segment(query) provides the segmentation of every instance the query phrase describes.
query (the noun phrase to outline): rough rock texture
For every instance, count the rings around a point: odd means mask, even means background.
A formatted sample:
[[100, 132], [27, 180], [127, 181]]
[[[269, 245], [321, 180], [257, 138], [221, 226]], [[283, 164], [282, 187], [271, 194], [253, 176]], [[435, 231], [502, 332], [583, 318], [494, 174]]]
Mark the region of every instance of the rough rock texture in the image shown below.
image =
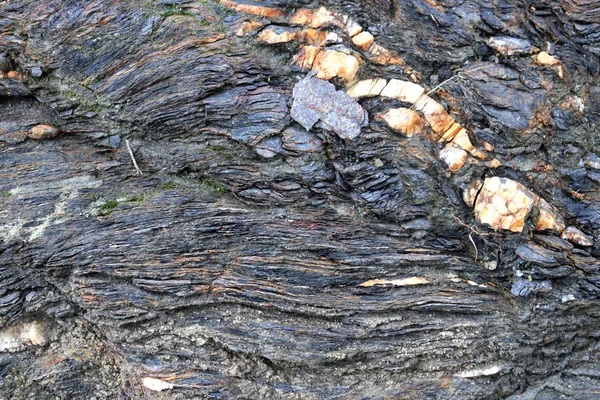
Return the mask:
[[295, 84], [293, 91], [293, 105], [291, 111], [291, 117], [309, 131], [320, 120], [326, 128], [338, 134], [343, 139], [354, 139], [361, 133], [361, 127], [368, 124], [368, 114], [356, 101], [343, 92], [336, 90], [334, 85], [318, 78], [308, 77]]
[[535, 195], [530, 192], [522, 185], [512, 180], [498, 177], [494, 177], [486, 179], [474, 205], [474, 209], [476, 217], [479, 221], [490, 226], [495, 230], [503, 229], [515, 232], [521, 232], [525, 224], [525, 220], [529, 214], [536, 200]]
[[[600, 391], [598, 321], [600, 314], [600, 150], [599, 5], [596, 1], [433, 0], [290, 1], [98, 0], [0, 1], [0, 398], [13, 399], [383, 399], [596, 399]], [[379, 115], [398, 108], [410, 109], [426, 123], [411, 137], [397, 134]], [[330, 82], [307, 76], [319, 54], [335, 54], [326, 77]], [[375, 39], [366, 49], [351, 40], [363, 31]], [[354, 57], [352, 75], [337, 64]], [[29, 135], [46, 132], [41, 141]], [[492, 219], [481, 219], [484, 207]]]

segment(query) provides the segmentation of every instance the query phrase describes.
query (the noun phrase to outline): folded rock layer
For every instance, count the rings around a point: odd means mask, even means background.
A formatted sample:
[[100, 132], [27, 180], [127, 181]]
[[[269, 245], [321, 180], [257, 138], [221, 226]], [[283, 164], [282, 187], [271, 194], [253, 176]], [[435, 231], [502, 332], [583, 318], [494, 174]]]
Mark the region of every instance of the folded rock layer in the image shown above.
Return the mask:
[[458, 399], [595, 399], [600, 386], [598, 328], [600, 285], [600, 172], [598, 6], [596, 1], [491, 1], [369, 0], [353, 2], [142, 0], [48, 1], [0, 0], [0, 399], [197, 399], [352, 399], [357, 398]]

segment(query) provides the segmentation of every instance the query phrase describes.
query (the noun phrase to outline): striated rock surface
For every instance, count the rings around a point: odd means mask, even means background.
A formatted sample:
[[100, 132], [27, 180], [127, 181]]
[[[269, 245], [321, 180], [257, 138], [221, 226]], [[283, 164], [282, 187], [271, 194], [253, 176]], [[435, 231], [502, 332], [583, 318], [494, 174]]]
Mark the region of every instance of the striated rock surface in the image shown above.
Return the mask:
[[0, 399], [344, 399], [367, 398], [446, 399], [594, 399], [598, 397], [600, 286], [600, 155], [599, 6], [596, 1], [444, 1], [418, 0], [341, 2], [148, 0], [56, 1], [11, 0], [0, 3]]

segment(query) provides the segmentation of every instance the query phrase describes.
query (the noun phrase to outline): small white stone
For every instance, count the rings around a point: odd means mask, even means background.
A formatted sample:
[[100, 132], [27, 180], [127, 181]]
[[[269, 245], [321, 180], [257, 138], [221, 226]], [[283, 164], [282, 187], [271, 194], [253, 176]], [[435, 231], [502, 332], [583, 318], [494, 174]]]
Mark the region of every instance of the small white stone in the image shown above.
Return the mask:
[[468, 370], [458, 373], [455, 376], [463, 378], [469, 378], [483, 376], [489, 376], [494, 375], [498, 373], [502, 370], [502, 367], [496, 365], [485, 368]]
[[420, 116], [413, 110], [406, 108], [392, 108], [380, 115], [391, 128], [409, 137], [422, 131], [423, 127]]
[[489, 270], [496, 270], [498, 263], [496, 260], [490, 260], [485, 263], [486, 268]]
[[374, 41], [374, 39], [373, 35], [368, 32], [364, 31], [353, 37], [352, 40], [353, 44], [362, 50], [367, 51], [371, 45]]
[[564, 303], [572, 301], [575, 301], [576, 299], [573, 294], [569, 294], [567, 295], [563, 295], [561, 298], [561, 302]]
[[543, 52], [538, 53], [537, 57], [536, 58], [536, 62], [540, 65], [547, 66], [558, 65], [560, 62], [556, 56], [549, 55], [547, 52], [541, 51]]
[[516, 232], [521, 232], [524, 227], [525, 221], [534, 204], [539, 197], [518, 182], [506, 178], [494, 177], [484, 179], [484, 184], [477, 198], [474, 208], [476, 218], [482, 223], [489, 225], [495, 230], [504, 229]]
[[172, 383], [168, 382], [158, 379], [149, 377], [145, 377], [143, 380], [143, 385], [147, 388], [153, 391], [160, 391], [173, 389], [174, 385]]
[[327, 44], [334, 43], [341, 43], [343, 40], [334, 32], [329, 32], [326, 34], [326, 38], [325, 41]]
[[348, 96], [359, 99], [361, 98], [378, 96], [386, 85], [387, 81], [384, 79], [377, 78], [373, 79], [362, 80], [357, 82], [350, 87], [346, 92]]
[[375, 279], [364, 282], [358, 286], [365, 287], [378, 286], [382, 285], [401, 286], [409, 286], [426, 284], [430, 282], [424, 278], [420, 277], [410, 277], [408, 278], [391, 280], [381, 279]]
[[10, 327], [0, 331], [0, 352], [6, 351], [11, 352], [24, 350], [27, 346], [36, 345], [42, 345], [47, 343], [47, 339], [43, 323], [36, 321], [34, 322], [26, 323]]

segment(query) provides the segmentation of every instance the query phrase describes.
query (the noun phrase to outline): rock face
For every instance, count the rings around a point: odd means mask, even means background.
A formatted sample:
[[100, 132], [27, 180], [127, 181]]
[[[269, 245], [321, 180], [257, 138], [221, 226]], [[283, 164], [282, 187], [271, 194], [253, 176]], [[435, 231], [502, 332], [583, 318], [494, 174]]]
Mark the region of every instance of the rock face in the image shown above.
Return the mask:
[[309, 131], [317, 122], [321, 121], [327, 129], [331, 130], [342, 138], [351, 140], [360, 135], [361, 127], [368, 123], [368, 115], [356, 101], [341, 91], [336, 91], [335, 86], [323, 80], [309, 77], [302, 80], [294, 86], [293, 95], [294, 102], [291, 111], [291, 117]]
[[89, 0], [53, 1], [0, 0], [0, 399], [371, 399], [594, 399], [598, 397], [600, 286], [600, 143], [598, 1], [537, 1], [526, 5], [516, 0], [308, 2], [304, 1]]

